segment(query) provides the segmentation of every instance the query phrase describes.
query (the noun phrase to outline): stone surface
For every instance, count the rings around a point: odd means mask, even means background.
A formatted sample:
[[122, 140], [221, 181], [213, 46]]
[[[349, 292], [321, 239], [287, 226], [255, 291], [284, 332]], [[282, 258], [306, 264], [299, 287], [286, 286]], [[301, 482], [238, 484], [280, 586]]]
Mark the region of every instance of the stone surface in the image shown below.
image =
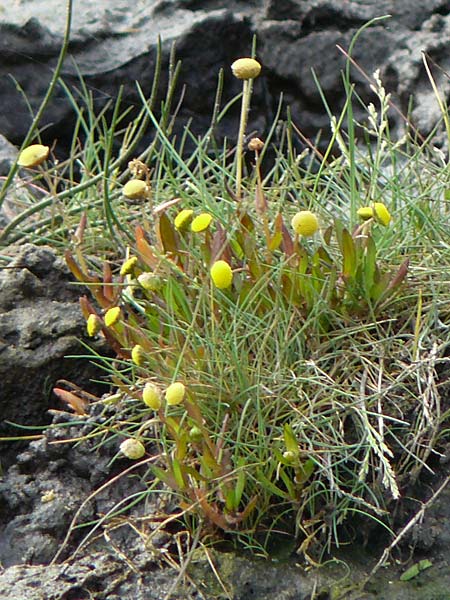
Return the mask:
[[[50, 392], [58, 380], [63, 378], [91, 389], [90, 379], [100, 375], [97, 370], [85, 359], [63, 359], [68, 355], [84, 354], [80, 340], [85, 334], [85, 324], [78, 305], [79, 289], [70, 283], [72, 279], [62, 260], [49, 248], [27, 244], [20, 247], [10, 247], [4, 253], [12, 258], [0, 271], [0, 378], [1, 382], [0, 401], [0, 436], [25, 434], [7, 423], [39, 426], [49, 422], [48, 409], [62, 407]], [[1, 460], [4, 467], [5, 455]]]
[[[231, 77], [229, 66], [236, 57], [249, 54], [253, 35], [257, 36], [257, 50], [264, 67], [262, 77], [256, 82], [249, 127], [263, 135], [273, 119], [280, 91], [292, 108], [294, 119], [306, 135], [313, 137], [321, 127], [328, 133], [328, 119], [310, 69], [315, 71], [332, 110], [338, 113], [345, 99], [340, 72], [346, 59], [336, 46], [347, 50], [356, 31], [371, 19], [389, 14], [390, 18], [373, 24], [361, 36], [354, 48], [353, 57], [370, 78], [377, 67], [400, 110], [407, 112], [410, 95], [414, 95], [412, 119], [425, 135], [440, 118], [439, 110], [422, 62], [422, 51], [426, 52], [442, 69], [434, 68], [434, 76], [444, 95], [449, 95], [450, 41], [450, 8], [446, 0], [427, 0], [418, 4], [405, 0], [366, 0], [334, 2], [330, 0], [235, 0], [231, 2], [183, 0], [112, 0], [107, 3], [93, 3], [88, 0], [79, 0], [75, 4], [69, 57], [64, 64], [63, 77], [70, 86], [79, 86], [76, 69], [82, 74], [98, 105], [116, 97], [120, 85], [124, 85], [124, 106], [139, 104], [134, 81], [138, 80], [146, 94], [151, 88], [158, 35], [162, 40], [164, 50], [162, 92], [167, 81], [167, 64], [172, 41], [177, 43], [177, 57], [183, 61], [180, 82], [187, 86], [178, 122], [180, 128], [192, 116], [196, 132], [204, 131], [209, 123], [219, 68], [225, 68], [225, 101], [239, 91], [239, 83]], [[29, 109], [18, 88], [22, 89], [32, 108], [36, 110], [48, 86], [61, 43], [65, 21], [65, 4], [54, 0], [16, 1], [2, 5], [0, 12], [0, 133], [16, 144], [22, 139], [30, 122]], [[57, 138], [59, 153], [68, 147], [74, 116], [64, 92], [59, 87], [42, 122], [44, 140], [50, 142]], [[364, 101], [372, 99], [369, 83], [357, 69], [352, 68], [353, 78]], [[222, 124], [220, 133], [235, 138], [237, 111], [232, 111]], [[393, 125], [401, 125], [402, 119], [393, 111]]]

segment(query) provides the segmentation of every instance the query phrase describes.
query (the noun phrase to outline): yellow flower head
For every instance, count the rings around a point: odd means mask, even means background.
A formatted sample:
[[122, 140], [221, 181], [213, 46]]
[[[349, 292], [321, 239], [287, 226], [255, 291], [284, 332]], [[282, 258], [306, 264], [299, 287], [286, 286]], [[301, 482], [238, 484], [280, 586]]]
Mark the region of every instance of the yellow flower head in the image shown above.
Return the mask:
[[232, 71], [234, 76], [239, 79], [244, 80], [257, 78], [261, 71], [261, 66], [259, 62], [252, 58], [240, 58], [233, 62], [231, 66]]
[[120, 275], [123, 276], [128, 275], [133, 273], [136, 266], [138, 262], [138, 258], [134, 256], [126, 260], [123, 264], [120, 271]]
[[160, 277], [150, 272], [144, 272], [139, 275], [137, 279], [139, 283], [145, 291], [155, 292], [159, 290], [162, 282]]
[[125, 185], [122, 190], [123, 195], [127, 198], [132, 199], [137, 199], [145, 197], [148, 193], [148, 186], [146, 182], [142, 180], [138, 179], [130, 179]]
[[295, 214], [291, 221], [292, 228], [293, 228], [296, 234], [306, 237], [314, 235], [317, 231], [319, 227], [318, 219], [316, 215], [310, 211], [305, 210], [299, 212]]
[[202, 213], [193, 219], [191, 226], [191, 230], [197, 233], [206, 230], [209, 226], [212, 221], [213, 216], [208, 213]]
[[143, 444], [138, 440], [131, 438], [124, 440], [120, 445], [120, 451], [128, 458], [132, 460], [137, 460], [143, 457], [145, 453], [145, 448]]
[[179, 212], [175, 218], [174, 223], [176, 229], [181, 230], [185, 229], [191, 220], [194, 212], [192, 209], [183, 209], [183, 210]]
[[20, 152], [17, 162], [17, 164], [22, 167], [31, 168], [35, 167], [39, 165], [47, 159], [50, 151], [49, 147], [39, 144], [35, 144], [29, 146]]
[[144, 349], [141, 345], [137, 344], [132, 348], [131, 352], [131, 356], [132, 360], [137, 366], [141, 366], [145, 363], [146, 353]]
[[166, 388], [165, 397], [166, 401], [168, 405], [177, 405], [182, 403], [184, 399], [186, 390], [184, 384], [180, 382], [174, 382]]
[[120, 321], [122, 316], [122, 312], [120, 307], [113, 307], [109, 309], [108, 309], [104, 316], [104, 320], [106, 327], [110, 327], [114, 325]]
[[219, 289], [225, 289], [231, 286], [233, 278], [233, 274], [232, 270], [230, 266], [226, 261], [222, 260], [217, 260], [212, 266], [210, 270], [210, 274], [214, 285]]
[[374, 205], [374, 213], [377, 220], [379, 222], [383, 225], [386, 226], [390, 223], [392, 217], [391, 216], [387, 208], [384, 204], [379, 202], [375, 202]]
[[158, 387], [152, 383], [148, 382], [145, 385], [142, 396], [144, 403], [150, 408], [154, 410], [158, 410], [161, 406], [162, 403], [161, 398], [161, 393]]
[[102, 326], [99, 318], [96, 314], [92, 313], [88, 316], [87, 323], [87, 332], [90, 337], [94, 336], [100, 331]]
[[362, 218], [364, 220], [368, 220], [372, 218], [373, 216], [373, 208], [369, 206], [365, 206], [367, 207], [362, 207], [357, 210], [357, 212], [358, 216]]

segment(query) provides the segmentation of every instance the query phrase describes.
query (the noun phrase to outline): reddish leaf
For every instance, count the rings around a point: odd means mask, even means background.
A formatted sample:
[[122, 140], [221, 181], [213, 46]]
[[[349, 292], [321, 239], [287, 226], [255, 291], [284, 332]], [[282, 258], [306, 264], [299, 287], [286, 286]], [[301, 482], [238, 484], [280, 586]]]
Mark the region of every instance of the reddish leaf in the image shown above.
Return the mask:
[[53, 388], [53, 392], [58, 398], [71, 407], [74, 412], [79, 415], [83, 415], [83, 416], [87, 414], [86, 410], [88, 406], [88, 402], [84, 399], [76, 395], [69, 391], [65, 390], [61, 388]]

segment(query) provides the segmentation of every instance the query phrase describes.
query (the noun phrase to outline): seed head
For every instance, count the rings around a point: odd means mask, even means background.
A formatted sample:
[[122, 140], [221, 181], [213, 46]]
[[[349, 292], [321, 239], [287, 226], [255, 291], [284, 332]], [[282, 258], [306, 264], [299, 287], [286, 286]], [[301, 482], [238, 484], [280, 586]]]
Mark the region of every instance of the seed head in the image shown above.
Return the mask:
[[145, 384], [142, 396], [144, 403], [150, 408], [154, 410], [158, 410], [161, 406], [162, 402], [161, 401], [161, 393], [159, 389], [155, 384], [149, 382]]
[[212, 266], [210, 270], [210, 275], [213, 282], [216, 288], [221, 289], [225, 289], [231, 286], [233, 278], [233, 274], [232, 270], [230, 266], [226, 261], [222, 260], [217, 260]]
[[140, 441], [133, 438], [129, 438], [125, 440], [120, 444], [120, 451], [128, 458], [132, 460], [137, 460], [143, 457], [145, 453], [145, 447]]
[[122, 190], [124, 196], [129, 199], [137, 199], [146, 197], [148, 193], [148, 186], [145, 181], [138, 179], [130, 179], [125, 185]]
[[39, 144], [35, 144], [29, 146], [20, 152], [17, 162], [18, 165], [27, 168], [32, 168], [37, 166], [44, 162], [48, 157], [50, 149], [46, 146]]
[[168, 405], [178, 405], [182, 403], [184, 399], [186, 390], [184, 384], [180, 382], [174, 382], [166, 388], [165, 397], [166, 401]]
[[202, 213], [193, 219], [191, 226], [191, 230], [196, 233], [201, 232], [207, 229], [212, 221], [213, 217], [208, 213]]
[[250, 151], [259, 152], [264, 148], [264, 142], [260, 139], [255, 137], [250, 140], [248, 144], [248, 148]]
[[257, 78], [261, 71], [261, 66], [259, 62], [252, 58], [240, 58], [233, 62], [231, 66], [232, 71], [234, 76], [239, 79], [244, 80]]
[[304, 210], [306, 211], [301, 211], [295, 214], [291, 221], [292, 227], [296, 234], [306, 237], [311, 236], [315, 234], [319, 227], [318, 219], [315, 214], [310, 211]]

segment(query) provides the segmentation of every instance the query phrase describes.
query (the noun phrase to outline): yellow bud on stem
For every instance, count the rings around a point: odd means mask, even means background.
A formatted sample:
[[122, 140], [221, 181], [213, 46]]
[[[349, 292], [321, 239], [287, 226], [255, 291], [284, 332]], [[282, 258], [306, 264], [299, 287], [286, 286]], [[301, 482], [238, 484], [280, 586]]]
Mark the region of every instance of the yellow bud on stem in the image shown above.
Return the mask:
[[314, 235], [317, 231], [319, 227], [317, 216], [310, 211], [306, 210], [304, 211], [299, 211], [292, 219], [291, 224], [296, 234], [306, 237]]
[[226, 261], [222, 260], [217, 260], [212, 266], [210, 270], [211, 279], [216, 288], [221, 289], [225, 289], [231, 286], [233, 278], [233, 274], [232, 270], [230, 266]]
[[182, 403], [184, 399], [186, 390], [184, 384], [180, 382], [174, 382], [166, 388], [165, 397], [166, 401], [168, 405], [178, 405]]
[[150, 408], [154, 410], [158, 410], [161, 406], [162, 402], [161, 401], [161, 393], [158, 387], [154, 384], [149, 382], [145, 384], [142, 396], [144, 403]]
[[48, 157], [50, 149], [46, 146], [39, 144], [35, 144], [29, 146], [21, 151], [18, 158], [17, 163], [20, 167], [31, 168], [38, 166], [45, 161]]
[[122, 312], [120, 307], [113, 307], [109, 309], [108, 309], [104, 316], [104, 320], [105, 324], [107, 327], [111, 327], [116, 324], [120, 321], [122, 316]]

